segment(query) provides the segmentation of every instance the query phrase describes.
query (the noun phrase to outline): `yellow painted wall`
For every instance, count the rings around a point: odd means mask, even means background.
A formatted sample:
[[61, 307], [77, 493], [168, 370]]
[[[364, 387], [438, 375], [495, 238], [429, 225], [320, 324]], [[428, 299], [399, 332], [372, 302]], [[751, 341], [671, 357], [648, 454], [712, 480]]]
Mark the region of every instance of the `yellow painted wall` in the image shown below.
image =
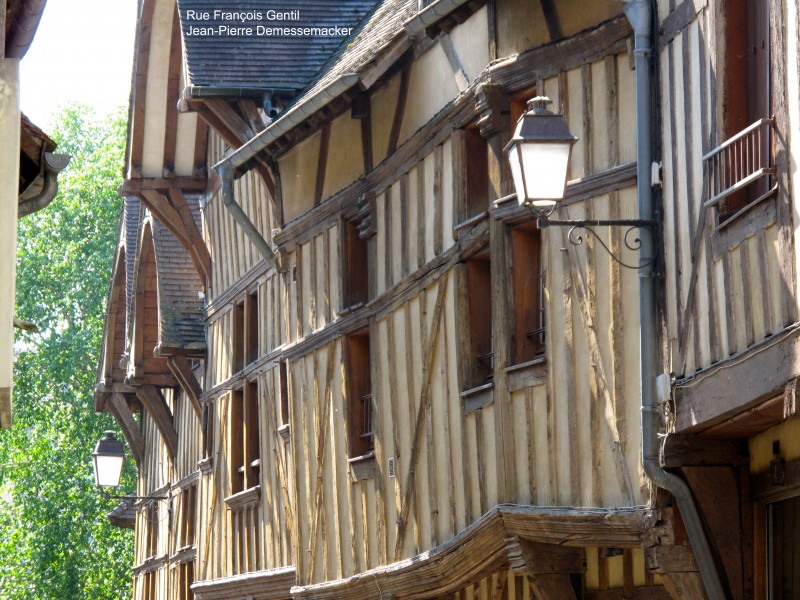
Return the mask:
[[349, 110], [331, 123], [330, 140], [324, 184], [322, 194], [322, 201], [339, 191], [354, 181], [363, 174], [363, 156], [361, 140], [361, 121], [351, 117]]
[[278, 160], [278, 164], [281, 180], [282, 198], [283, 202], [284, 222], [288, 223], [309, 210], [313, 207], [317, 166], [320, 147], [321, 132], [317, 132], [313, 136], [294, 147]]
[[780, 442], [780, 456], [787, 461], [800, 459], [800, 420], [795, 419], [786, 421], [756, 436], [749, 441], [750, 465], [751, 474], [768, 470], [770, 461], [775, 458], [772, 453], [774, 441]]

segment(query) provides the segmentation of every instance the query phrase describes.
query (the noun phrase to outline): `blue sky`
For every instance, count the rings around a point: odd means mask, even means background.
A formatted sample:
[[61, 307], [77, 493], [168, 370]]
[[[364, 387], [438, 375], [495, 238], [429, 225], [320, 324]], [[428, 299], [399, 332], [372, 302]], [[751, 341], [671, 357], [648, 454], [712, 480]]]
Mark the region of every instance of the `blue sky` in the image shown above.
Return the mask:
[[130, 88], [137, 0], [48, 0], [33, 43], [21, 64], [21, 109], [36, 124], [46, 128], [59, 108], [71, 100], [90, 105], [101, 115], [120, 105], [127, 106]]

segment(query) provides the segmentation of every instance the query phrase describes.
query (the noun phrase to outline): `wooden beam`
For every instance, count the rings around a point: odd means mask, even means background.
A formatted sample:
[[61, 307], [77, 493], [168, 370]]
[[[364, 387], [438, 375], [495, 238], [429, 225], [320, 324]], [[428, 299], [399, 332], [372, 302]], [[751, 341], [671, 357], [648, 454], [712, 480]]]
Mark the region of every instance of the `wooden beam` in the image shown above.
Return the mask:
[[167, 364], [189, 400], [198, 418], [202, 420], [203, 416], [202, 409], [200, 403], [200, 397], [202, 393], [202, 389], [191, 367], [191, 363], [189, 359], [183, 356], [177, 355], [172, 355], [167, 358]]
[[451, 68], [457, 87], [461, 93], [469, 86], [469, 79], [459, 56], [456, 48], [449, 34], [443, 33], [438, 37], [439, 43], [447, 58]]
[[231, 106], [227, 100], [212, 98], [206, 98], [205, 105], [217, 118], [221, 120], [234, 135], [243, 143], [251, 139], [255, 136], [256, 132], [235, 109]]
[[122, 393], [114, 392], [108, 396], [106, 404], [109, 412], [113, 415], [124, 435], [136, 463], [140, 465], [144, 459], [145, 443], [141, 429], [139, 425], [136, 421], [127, 401]]
[[177, 137], [178, 115], [177, 103], [180, 98], [180, 85], [182, 49], [181, 40], [180, 19], [176, 5], [173, 16], [169, 59], [166, 104], [166, 117], [164, 142], [163, 175], [171, 178], [175, 173], [175, 160], [177, 148]]
[[577, 596], [571, 582], [570, 575], [561, 573], [557, 574], [541, 574], [529, 575], [529, 580], [533, 597], [537, 600], [577, 600]]
[[557, 41], [563, 38], [562, 28], [559, 20], [555, 5], [553, 0], [539, 0], [540, 5], [543, 13], [549, 36], [551, 41]]
[[509, 561], [509, 567], [515, 574], [529, 576], [533, 574], [576, 573], [583, 573], [586, 569], [586, 557], [584, 548], [542, 543], [529, 541], [515, 536], [507, 540], [507, 550]]
[[717, 440], [707, 439], [692, 435], [671, 434], [667, 436], [663, 446], [662, 464], [666, 468], [678, 468], [688, 466], [746, 466], [749, 462], [748, 443], [739, 441]]
[[202, 235], [197, 226], [191, 210], [181, 189], [177, 188], [169, 188], [167, 195], [168, 199], [177, 212], [183, 225], [186, 236], [190, 244], [186, 249], [192, 256], [193, 261], [198, 268], [198, 272], [203, 280], [207, 282], [211, 280], [212, 273], [211, 268], [211, 257]]
[[262, 131], [266, 126], [256, 103], [253, 99], [248, 98], [238, 99], [238, 106], [247, 123], [253, 131], [257, 133]]
[[381, 80], [390, 68], [394, 66], [409, 49], [413, 44], [413, 40], [407, 36], [402, 36], [387, 53], [374, 63], [372, 67], [361, 76], [360, 83], [364, 90], [368, 90], [377, 82]]
[[182, 191], [177, 188], [168, 188], [168, 197], [164, 197], [162, 193], [155, 190], [145, 190], [140, 195], [142, 201], [158, 220], [162, 222], [184, 247], [189, 254], [202, 281], [205, 289], [211, 277], [211, 256], [195, 223]]
[[322, 127], [317, 166], [314, 199], [314, 206], [318, 205], [322, 198], [327, 165], [330, 140], [330, 131], [331, 127], [330, 123], [325, 123]]
[[194, 191], [199, 192], [205, 191], [207, 184], [207, 179], [205, 175], [199, 176], [181, 176], [169, 178], [133, 178], [124, 180], [122, 185], [118, 189], [119, 196], [138, 196], [143, 192], [149, 190], [165, 191], [174, 188], [178, 188], [186, 192]]
[[153, 385], [146, 384], [137, 389], [137, 396], [152, 419], [157, 428], [161, 434], [171, 458], [174, 460], [177, 455], [178, 437], [173, 424], [173, 416], [160, 391]]
[[689, 546], [657, 546], [646, 550], [646, 561], [648, 567], [660, 575], [663, 583], [673, 600], [703, 600], [707, 598], [705, 588], [694, 555]]
[[[755, 407], [763, 401], [779, 395], [782, 403], [785, 383], [800, 375], [800, 326], [795, 325], [749, 348], [746, 352], [718, 363], [695, 377], [679, 383], [675, 387], [676, 419], [675, 430], [680, 433], [699, 432]], [[782, 419], [782, 413], [776, 424]]]
[[388, 143], [388, 150], [387, 155], [391, 155], [396, 151], [401, 127], [403, 122], [410, 84], [410, 78], [411, 64], [410, 62], [404, 66], [401, 75], [400, 86], [392, 126]]
[[153, 18], [156, 0], [144, 0], [137, 30], [136, 51], [134, 69], [133, 93], [131, 102], [130, 145], [130, 172], [135, 175], [141, 173], [143, 155], [146, 102], [146, 95], [148, 80], [148, 72]]

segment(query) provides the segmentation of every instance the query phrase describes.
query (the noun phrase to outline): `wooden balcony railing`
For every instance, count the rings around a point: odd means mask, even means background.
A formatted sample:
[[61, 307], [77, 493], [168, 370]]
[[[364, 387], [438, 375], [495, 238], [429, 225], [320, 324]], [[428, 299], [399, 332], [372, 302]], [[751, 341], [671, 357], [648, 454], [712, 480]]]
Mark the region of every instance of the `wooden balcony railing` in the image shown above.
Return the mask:
[[[769, 118], [762, 118], [729, 139], [703, 157], [704, 169], [707, 176], [706, 207], [714, 206], [727, 197], [746, 188], [758, 180], [776, 173], [771, 150], [771, 134], [775, 119]], [[758, 197], [751, 205], [760, 200]]]

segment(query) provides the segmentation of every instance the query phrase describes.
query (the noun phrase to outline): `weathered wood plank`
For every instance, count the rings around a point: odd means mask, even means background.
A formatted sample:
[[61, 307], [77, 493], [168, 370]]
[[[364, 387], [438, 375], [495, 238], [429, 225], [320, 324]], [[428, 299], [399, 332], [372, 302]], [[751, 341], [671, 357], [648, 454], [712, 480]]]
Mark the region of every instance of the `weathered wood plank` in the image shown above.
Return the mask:
[[119, 425], [127, 442], [135, 461], [137, 465], [142, 465], [145, 454], [145, 441], [140, 427], [136, 421], [127, 401], [122, 393], [115, 392], [109, 395], [106, 405]]
[[406, 486], [403, 494], [402, 511], [399, 519], [397, 540], [394, 552], [394, 560], [398, 561], [401, 556], [410, 507], [410, 500], [415, 488], [415, 473], [420, 450], [420, 437], [432, 395], [430, 388], [439, 332], [441, 328], [441, 318], [448, 278], [444, 276], [439, 282], [431, 327], [423, 354], [423, 378], [414, 432], [412, 438], [413, 442], [410, 452], [409, 469], [406, 476]]
[[178, 436], [173, 424], [172, 414], [163, 397], [156, 387], [148, 384], [140, 386], [136, 391], [137, 398], [141, 401], [160, 433], [164, 441], [170, 455], [173, 460], [177, 457], [178, 447]]

